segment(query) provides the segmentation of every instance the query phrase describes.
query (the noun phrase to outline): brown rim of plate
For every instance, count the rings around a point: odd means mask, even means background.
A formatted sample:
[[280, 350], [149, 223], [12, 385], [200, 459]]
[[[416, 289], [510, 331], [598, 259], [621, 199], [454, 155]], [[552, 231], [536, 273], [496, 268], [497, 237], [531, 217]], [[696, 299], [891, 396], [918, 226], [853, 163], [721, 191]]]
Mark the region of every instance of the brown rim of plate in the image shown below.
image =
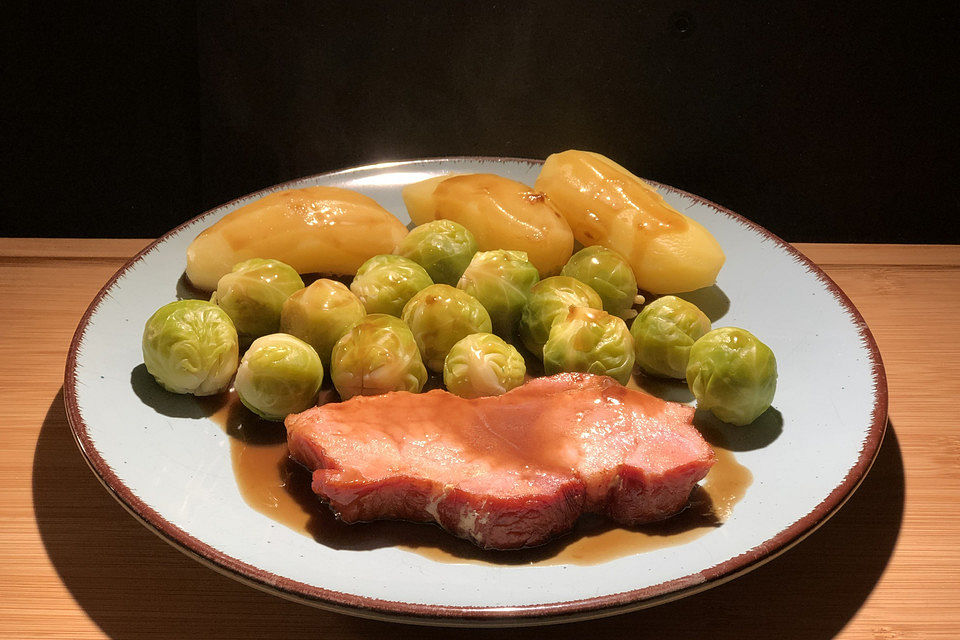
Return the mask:
[[856, 490], [874, 461], [883, 438], [887, 422], [888, 392], [884, 368], [875, 339], [854, 304], [831, 278], [802, 253], [761, 226], [729, 210], [688, 192], [652, 181], [648, 182], [689, 198], [735, 220], [779, 245], [823, 282], [852, 319], [870, 353], [875, 395], [870, 428], [857, 460], [839, 485], [813, 510], [765, 542], [744, 553], [705, 570], [642, 589], [579, 600], [513, 607], [467, 607], [431, 605], [383, 600], [322, 589], [267, 572], [225, 554], [170, 523], [137, 496], [117, 476], [94, 446], [79, 410], [76, 393], [77, 353], [92, 315], [108, 291], [124, 273], [161, 242], [204, 217], [247, 198], [261, 197], [279, 189], [294, 188], [305, 181], [376, 168], [428, 163], [466, 161], [515, 162], [539, 165], [544, 161], [522, 158], [478, 157], [463, 156], [379, 163], [313, 175], [269, 187], [218, 206], [180, 225], [158, 238], [121, 267], [99, 291], [81, 318], [71, 342], [65, 369], [64, 400], [70, 428], [86, 461], [108, 491], [134, 516], [168, 543], [216, 571], [267, 592], [324, 609], [369, 618], [420, 624], [459, 626], [520, 626], [589, 619], [645, 608], [690, 595], [724, 583], [771, 560], [805, 538], [833, 515]]

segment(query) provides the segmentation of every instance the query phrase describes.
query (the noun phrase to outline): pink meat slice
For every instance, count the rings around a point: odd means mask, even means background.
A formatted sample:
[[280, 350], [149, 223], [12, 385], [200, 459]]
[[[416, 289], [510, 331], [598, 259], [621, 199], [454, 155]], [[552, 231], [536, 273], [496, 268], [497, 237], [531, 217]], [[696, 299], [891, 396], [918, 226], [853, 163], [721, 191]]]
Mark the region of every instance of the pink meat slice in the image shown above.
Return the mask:
[[693, 409], [626, 388], [606, 376], [565, 373], [533, 380], [501, 396], [467, 400], [439, 389], [421, 394], [402, 392], [362, 397], [316, 407], [285, 419], [291, 456], [313, 472], [312, 489], [347, 523], [393, 518], [438, 523], [447, 530], [484, 548], [507, 549], [538, 545], [572, 528], [581, 513], [603, 514], [627, 526], [665, 519], [683, 509], [695, 484], [704, 477], [715, 461], [715, 454], [692, 425]]

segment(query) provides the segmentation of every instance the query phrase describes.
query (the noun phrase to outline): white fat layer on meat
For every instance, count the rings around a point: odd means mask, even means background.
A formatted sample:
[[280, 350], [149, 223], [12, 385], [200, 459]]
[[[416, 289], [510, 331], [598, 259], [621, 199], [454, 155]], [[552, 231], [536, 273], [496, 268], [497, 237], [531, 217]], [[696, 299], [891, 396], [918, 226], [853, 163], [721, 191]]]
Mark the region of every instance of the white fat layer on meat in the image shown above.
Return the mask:
[[448, 484], [439, 495], [434, 496], [426, 505], [425, 510], [438, 522], [440, 521], [438, 513], [438, 504], [445, 498], [452, 487]]
[[477, 508], [468, 509], [459, 519], [459, 525], [461, 530], [469, 533], [470, 537], [480, 546], [484, 545], [486, 537], [483, 533], [485, 530], [484, 525], [490, 520], [490, 513], [486, 508], [487, 501], [485, 499], [482, 504]]
[[[489, 511], [485, 511], [481, 514], [481, 510], [474, 508], [467, 508], [461, 514], [458, 520], [458, 530], [468, 535], [479, 544], [483, 544], [485, 536], [481, 535], [478, 529], [482, 529], [490, 519], [490, 515]], [[425, 511], [429, 514], [438, 522], [440, 521], [438, 510], [439, 505], [446, 497], [452, 488], [452, 485], [446, 485], [442, 492], [432, 498], [424, 507]], [[486, 501], [484, 503], [481, 508], [485, 507]]]
[[475, 509], [467, 509], [466, 512], [461, 514], [458, 524], [458, 528], [462, 531], [471, 533], [475, 537], [477, 537], [476, 526], [479, 514], [479, 512]]
[[[481, 532], [490, 520], [490, 512], [485, 509], [487, 503], [485, 499], [479, 509], [465, 508], [457, 521], [457, 529], [466, 534], [482, 546], [486, 537]], [[440, 505], [453, 488], [453, 485], [446, 485], [441, 492], [433, 497], [424, 507], [424, 511], [430, 514], [433, 519], [440, 523]]]

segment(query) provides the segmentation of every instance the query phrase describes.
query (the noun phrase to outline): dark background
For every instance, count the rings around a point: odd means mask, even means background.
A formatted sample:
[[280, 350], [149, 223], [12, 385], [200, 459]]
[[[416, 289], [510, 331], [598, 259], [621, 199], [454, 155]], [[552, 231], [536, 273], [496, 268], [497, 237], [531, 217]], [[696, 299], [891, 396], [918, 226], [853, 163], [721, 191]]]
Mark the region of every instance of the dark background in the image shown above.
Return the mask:
[[680, 187], [733, 209], [793, 241], [960, 242], [960, 195], [954, 170], [958, 137], [951, 90], [957, 83], [955, 42], [960, 32], [954, 4], [871, 3], [591, 2], [556, 0], [552, 2], [211, 2], [70, 4], [4, 3], [2, 18], [3, 86], [0, 96], [3, 147], [1, 235], [153, 237], [210, 207], [251, 191], [295, 177], [369, 162], [447, 155], [501, 155], [539, 158], [570, 147], [601, 151], [642, 176]]

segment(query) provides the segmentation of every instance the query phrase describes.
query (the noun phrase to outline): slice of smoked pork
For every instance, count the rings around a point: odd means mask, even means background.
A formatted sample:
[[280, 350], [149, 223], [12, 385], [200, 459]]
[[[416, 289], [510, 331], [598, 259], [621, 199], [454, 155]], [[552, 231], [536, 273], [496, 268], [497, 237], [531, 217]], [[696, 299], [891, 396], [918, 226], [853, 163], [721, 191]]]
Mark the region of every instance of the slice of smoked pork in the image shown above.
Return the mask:
[[484, 548], [509, 549], [540, 544], [570, 529], [582, 513], [604, 514], [621, 524], [634, 525], [664, 519], [683, 509], [695, 484], [704, 477], [716, 459], [713, 452], [691, 424], [694, 409], [629, 389], [605, 376], [565, 373], [533, 380], [501, 396], [467, 400], [439, 389], [422, 394], [398, 392], [328, 404], [286, 418], [290, 455], [313, 471], [313, 488], [345, 522], [396, 519], [438, 522], [443, 528]]

